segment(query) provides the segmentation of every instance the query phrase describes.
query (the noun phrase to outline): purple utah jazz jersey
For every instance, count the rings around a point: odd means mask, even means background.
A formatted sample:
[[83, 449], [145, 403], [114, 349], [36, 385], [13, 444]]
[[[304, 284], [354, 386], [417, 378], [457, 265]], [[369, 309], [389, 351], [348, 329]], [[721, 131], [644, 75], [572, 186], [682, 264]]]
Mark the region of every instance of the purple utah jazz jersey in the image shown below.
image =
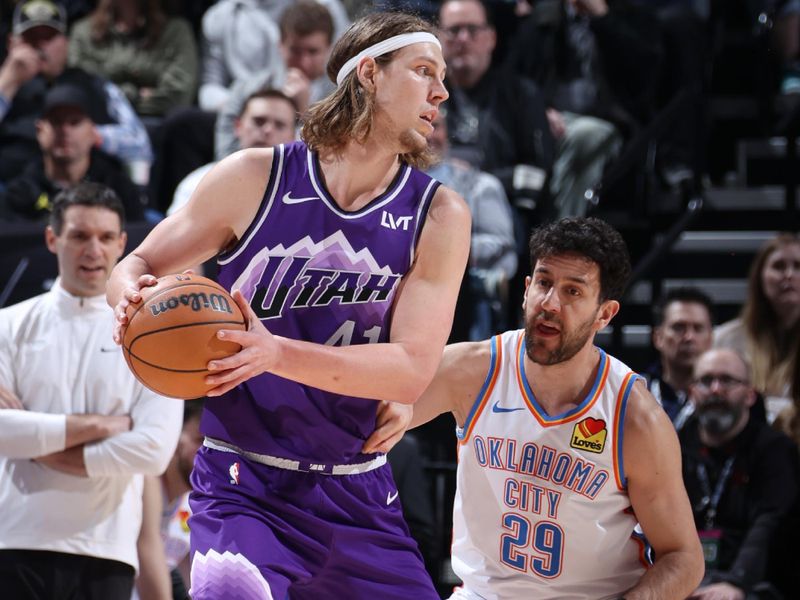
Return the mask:
[[[324, 185], [317, 155], [302, 142], [276, 147], [268, 186], [256, 217], [236, 247], [219, 257], [219, 282], [230, 290], [240, 289], [266, 328], [276, 335], [323, 344], [350, 345], [389, 341], [392, 305], [402, 277], [410, 270], [427, 211], [439, 183], [419, 171], [403, 164], [387, 191], [356, 212], [341, 211]], [[376, 401], [330, 393], [266, 373], [253, 378], [224, 395], [207, 402], [202, 424], [203, 433], [249, 451], [302, 461], [343, 464], [368, 460], [359, 451], [375, 427]]]

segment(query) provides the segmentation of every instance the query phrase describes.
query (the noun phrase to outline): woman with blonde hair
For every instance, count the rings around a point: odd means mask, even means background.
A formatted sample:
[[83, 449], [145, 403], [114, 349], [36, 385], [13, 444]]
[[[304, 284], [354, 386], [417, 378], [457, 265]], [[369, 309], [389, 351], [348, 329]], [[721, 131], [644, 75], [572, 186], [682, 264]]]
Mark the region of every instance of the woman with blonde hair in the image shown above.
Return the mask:
[[748, 295], [739, 318], [721, 325], [715, 332], [714, 345], [718, 347], [731, 347], [746, 356], [752, 366], [752, 378], [755, 388], [767, 396], [788, 397], [790, 382], [800, 346], [800, 239], [794, 234], [782, 233], [770, 240], [760, 249], [751, 266], [748, 283]]

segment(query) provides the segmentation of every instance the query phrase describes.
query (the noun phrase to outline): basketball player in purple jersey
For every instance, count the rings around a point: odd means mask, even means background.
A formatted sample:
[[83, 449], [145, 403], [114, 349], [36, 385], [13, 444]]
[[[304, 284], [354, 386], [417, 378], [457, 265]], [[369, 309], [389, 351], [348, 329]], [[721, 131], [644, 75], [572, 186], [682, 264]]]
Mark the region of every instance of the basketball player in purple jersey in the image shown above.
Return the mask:
[[378, 402], [413, 403], [432, 379], [450, 329], [457, 293], [468, 255], [470, 218], [462, 199], [416, 169], [428, 163], [427, 141], [438, 106], [448, 95], [443, 83], [445, 65], [432, 27], [414, 16], [376, 13], [353, 24], [333, 49], [327, 72], [339, 87], [329, 98], [312, 107], [303, 131], [304, 143], [239, 152], [222, 161], [204, 178], [187, 206], [157, 225], [145, 241], [114, 269], [107, 293], [118, 320], [115, 338], [118, 342], [125, 325], [125, 306], [141, 301], [139, 290], [161, 275], [179, 271], [218, 254], [220, 282], [229, 288], [249, 320], [248, 332], [221, 331], [221, 336], [243, 346], [237, 355], [210, 363], [212, 389], [201, 424], [206, 441], [196, 460], [193, 479], [191, 595], [194, 599], [313, 599], [438, 598], [404, 522], [392, 477], [383, 454], [362, 454], [363, 443], [374, 429]]
[[[631, 269], [622, 236], [601, 220], [590, 218], [566, 219], [535, 229], [530, 241], [532, 273], [527, 279], [523, 304], [525, 329], [507, 332], [483, 342], [448, 345], [434, 380], [413, 408], [412, 427], [421, 424], [444, 412], [452, 412], [458, 424], [459, 454], [451, 565], [463, 583], [450, 600], [513, 600], [530, 597], [539, 600], [683, 600], [695, 589], [703, 574], [703, 557], [682, 478], [679, 443], [669, 419], [634, 372], [593, 344], [595, 336], [616, 314]], [[638, 522], [655, 554], [655, 563], [648, 563]], [[367, 441], [380, 446], [391, 422]]]

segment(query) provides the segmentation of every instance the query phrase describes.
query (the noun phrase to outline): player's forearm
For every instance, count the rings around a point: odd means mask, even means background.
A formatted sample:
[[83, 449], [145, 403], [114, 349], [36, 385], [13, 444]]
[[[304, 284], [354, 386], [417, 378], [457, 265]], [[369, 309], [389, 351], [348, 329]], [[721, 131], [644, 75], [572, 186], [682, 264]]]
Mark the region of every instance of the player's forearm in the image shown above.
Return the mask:
[[408, 404], [416, 401], [432, 379], [441, 357], [441, 347], [432, 352], [430, 348], [420, 349], [409, 349], [398, 343], [366, 344], [338, 347], [316, 344], [285, 338], [278, 338], [280, 347], [280, 357], [277, 364], [269, 371], [277, 375], [334, 393], [378, 400], [386, 400]]
[[703, 576], [704, 570], [702, 556], [699, 549], [695, 550], [686, 550], [669, 552], [658, 558], [653, 566], [646, 572], [635, 586], [623, 595], [626, 600], [681, 600], [689, 596], [698, 586]]

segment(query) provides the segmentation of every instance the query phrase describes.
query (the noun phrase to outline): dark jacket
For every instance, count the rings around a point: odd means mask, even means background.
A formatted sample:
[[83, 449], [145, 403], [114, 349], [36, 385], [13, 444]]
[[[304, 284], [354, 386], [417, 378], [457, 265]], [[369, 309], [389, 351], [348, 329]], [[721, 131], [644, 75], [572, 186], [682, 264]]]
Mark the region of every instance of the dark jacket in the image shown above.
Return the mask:
[[[534, 166], [547, 172], [551, 169], [555, 153], [555, 145], [545, 113], [544, 98], [535, 83], [506, 69], [490, 69], [472, 89], [468, 90], [451, 87], [449, 100], [447, 104], [447, 120], [452, 155], [467, 160], [477, 168], [495, 175], [502, 183], [510, 199], [516, 195], [512, 184], [514, 167], [518, 164]], [[478, 144], [481, 155], [477, 161], [460, 155], [457, 122], [464, 117], [464, 106], [469, 103], [478, 107]]]
[[[590, 19], [590, 26], [596, 48], [596, 59], [591, 73], [598, 88], [598, 96], [594, 107], [588, 114], [607, 120], [627, 131], [646, 121], [652, 116], [655, 91], [661, 58], [661, 46], [657, 21], [649, 11], [630, 6], [623, 2], [611, 2], [606, 16]], [[569, 46], [566, 42], [566, 14], [560, 0], [537, 3], [533, 12], [520, 26], [510, 52], [509, 61], [515, 71], [531, 79], [539, 85], [549, 106], [556, 85], [563, 78], [569, 78], [576, 65]]]
[[733, 470], [719, 502], [715, 527], [722, 531], [717, 569], [706, 574], [706, 582], [726, 581], [745, 591], [766, 579], [769, 551], [786, 531], [782, 526], [796, 502], [800, 485], [798, 481], [798, 451], [794, 443], [786, 436], [770, 428], [766, 423], [750, 420], [744, 430], [733, 440], [723, 447], [709, 448], [700, 441], [697, 419], [692, 419], [679, 434], [683, 456], [683, 475], [698, 530], [705, 529], [705, 510], [698, 510], [704, 494], [697, 468], [700, 463], [704, 464], [709, 475], [710, 489], [714, 489], [719, 474], [728, 457], [734, 456]]
[[45, 95], [52, 86], [62, 83], [71, 83], [82, 89], [86, 94], [90, 104], [90, 116], [96, 125], [101, 125], [114, 122], [107, 109], [107, 100], [103, 79], [76, 68], [68, 68], [51, 83], [39, 75], [24, 84], [15, 95], [9, 111], [0, 122], [0, 181], [9, 181], [23, 171], [28, 164], [39, 156], [40, 152], [37, 140], [35, 123], [42, 113]]
[[[37, 220], [45, 218], [49, 215], [54, 197], [61, 189], [46, 177], [42, 157], [31, 161], [19, 176], [10, 181], [0, 204], [2, 216], [5, 220]], [[120, 162], [114, 158], [98, 150], [93, 150], [89, 169], [83, 180], [105, 184], [116, 192], [123, 203], [127, 221], [139, 221], [144, 219], [144, 206], [139, 188], [130, 180]]]

